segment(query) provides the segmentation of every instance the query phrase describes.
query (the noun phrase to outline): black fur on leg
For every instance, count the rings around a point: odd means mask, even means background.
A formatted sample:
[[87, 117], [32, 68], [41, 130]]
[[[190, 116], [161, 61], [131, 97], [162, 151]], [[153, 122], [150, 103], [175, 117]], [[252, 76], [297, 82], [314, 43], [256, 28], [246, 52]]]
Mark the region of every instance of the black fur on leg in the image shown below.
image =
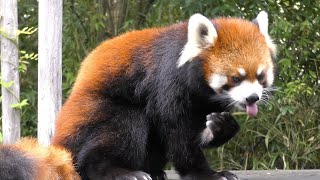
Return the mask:
[[[192, 147], [182, 147], [181, 152], [180, 154], [178, 150], [176, 153], [171, 154], [171, 161], [172, 161], [175, 168], [178, 172], [180, 176], [185, 176], [189, 174], [197, 173], [202, 174], [211, 174], [215, 172], [209, 166], [203, 153], [200, 148], [190, 146]], [[184, 150], [188, 149], [188, 151]]]
[[161, 142], [161, 138], [157, 135], [156, 130], [156, 128], [151, 128], [150, 131], [151, 131], [148, 140], [147, 151], [147, 155], [145, 159], [144, 168], [143, 166], [143, 171], [149, 173], [151, 176], [153, 180], [166, 180], [167, 178], [166, 174], [163, 170], [168, 161], [167, 156], [166, 158], [166, 153], [164, 144]]
[[[90, 124], [80, 127], [82, 132], [75, 135], [76, 138], [70, 139], [65, 144], [70, 150], [75, 152], [74, 160], [78, 172], [84, 180], [127, 180], [136, 178], [138, 180], [152, 179], [148, 174], [142, 171], [143, 166], [147, 153], [146, 149], [149, 131], [149, 127], [143, 113], [137, 108], [132, 108], [124, 110], [124, 108], [118, 107], [121, 111], [106, 121], [97, 120]], [[102, 117], [98, 114], [105, 111], [97, 111], [92, 118]], [[80, 149], [78, 144], [72, 141], [75, 141], [81, 144]]]
[[87, 173], [87, 178], [83, 178], [83, 180], [85, 179], [92, 180], [152, 180], [151, 176], [148, 174], [142, 171], [133, 171], [133, 170], [116, 167], [108, 167], [108, 169], [103, 169], [105, 170], [99, 169], [101, 170], [109, 173], [103, 173], [95, 169], [96, 167], [97, 166], [91, 167], [89, 167], [93, 165], [91, 163], [88, 168], [90, 169], [88, 175]]

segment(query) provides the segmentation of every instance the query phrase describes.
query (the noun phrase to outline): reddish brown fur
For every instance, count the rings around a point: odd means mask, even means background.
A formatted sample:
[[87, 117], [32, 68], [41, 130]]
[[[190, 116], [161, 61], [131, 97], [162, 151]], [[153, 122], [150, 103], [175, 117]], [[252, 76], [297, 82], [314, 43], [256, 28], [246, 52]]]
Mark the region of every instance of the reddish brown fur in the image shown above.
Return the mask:
[[43, 179], [52, 180], [81, 180], [75, 169], [72, 162], [71, 154], [64, 149], [56, 146], [52, 146], [46, 147], [39, 145], [35, 139], [31, 138], [24, 138], [19, 141], [13, 145], [4, 145], [0, 147], [0, 149], [9, 146], [13, 151], [17, 151], [22, 152], [26, 158], [32, 159], [35, 162], [33, 167], [35, 172], [36, 177], [33, 178], [36, 180], [45, 180]]
[[209, 81], [210, 76], [213, 74], [220, 74], [225, 75], [229, 78], [228, 85], [231, 85], [230, 78], [232, 76], [239, 76], [238, 68], [243, 68], [247, 73], [245, 78], [250, 81], [256, 80], [257, 75], [257, 71], [260, 65], [264, 65], [266, 69], [269, 65], [272, 69], [273, 67], [270, 52], [263, 35], [259, 32], [259, 28], [252, 23], [245, 20], [240, 19], [226, 18], [221, 18], [213, 20], [218, 30], [218, 37], [214, 44], [214, 46], [205, 51], [202, 55], [206, 57], [207, 61], [205, 63], [205, 78]]
[[[163, 29], [154, 28], [140, 31], [134, 31], [104, 42], [89, 54], [82, 64], [82, 66], [86, 68], [81, 68], [71, 94], [62, 109], [57, 120], [56, 129], [56, 135], [53, 140], [54, 143], [59, 142], [68, 135], [73, 134], [81, 124], [87, 124], [91, 119], [88, 115], [91, 107], [99, 107], [101, 102], [97, 101], [96, 98], [87, 95], [89, 89], [91, 91], [102, 89], [111, 81], [122, 73], [132, 74], [130, 63], [131, 57], [136, 47], [141, 46], [147, 46], [154, 37], [160, 33]], [[149, 52], [145, 52], [145, 66], [150, 66], [148, 55]], [[126, 48], [126, 52], [122, 50]], [[83, 99], [85, 96], [86, 100]], [[131, 42], [130, 44], [126, 42]]]

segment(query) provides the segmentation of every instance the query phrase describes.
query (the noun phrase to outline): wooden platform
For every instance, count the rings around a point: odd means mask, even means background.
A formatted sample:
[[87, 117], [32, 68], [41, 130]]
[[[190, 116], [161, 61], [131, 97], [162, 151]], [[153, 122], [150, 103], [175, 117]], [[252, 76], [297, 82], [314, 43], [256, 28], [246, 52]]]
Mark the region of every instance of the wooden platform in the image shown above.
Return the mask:
[[[320, 180], [320, 170], [269, 170], [264, 170], [262, 171], [233, 171], [240, 179], [241, 180]], [[178, 180], [180, 179], [178, 175], [173, 171], [166, 171], [169, 180]]]

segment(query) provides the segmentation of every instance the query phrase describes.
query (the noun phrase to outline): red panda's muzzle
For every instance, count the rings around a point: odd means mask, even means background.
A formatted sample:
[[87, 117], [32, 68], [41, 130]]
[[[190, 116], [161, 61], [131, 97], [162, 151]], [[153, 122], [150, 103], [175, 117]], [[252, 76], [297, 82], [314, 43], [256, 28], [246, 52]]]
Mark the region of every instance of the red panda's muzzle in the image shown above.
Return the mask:
[[256, 116], [258, 112], [258, 108], [256, 103], [259, 99], [259, 96], [255, 93], [252, 94], [248, 97], [246, 99], [246, 111], [248, 115], [252, 117]]

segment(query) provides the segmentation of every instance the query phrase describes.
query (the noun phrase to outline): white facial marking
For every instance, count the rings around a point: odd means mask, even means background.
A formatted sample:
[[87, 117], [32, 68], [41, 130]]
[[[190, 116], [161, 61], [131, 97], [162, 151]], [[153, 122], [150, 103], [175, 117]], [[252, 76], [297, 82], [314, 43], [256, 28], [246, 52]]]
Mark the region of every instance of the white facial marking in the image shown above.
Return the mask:
[[[217, 37], [217, 33], [211, 21], [202, 15], [200, 14], [194, 14], [196, 15], [191, 16], [188, 23], [188, 40], [182, 51], [179, 59], [177, 63], [177, 67], [180, 67], [193, 58], [200, 54], [203, 49], [209, 45], [213, 45], [215, 40]], [[207, 31], [207, 35], [205, 35], [201, 34], [201, 28], [206, 28]]]
[[257, 73], [257, 75], [260, 75], [265, 67], [260, 65], [258, 68]]
[[245, 76], [246, 75], [246, 71], [242, 68], [238, 68], [238, 71], [241, 76]]
[[207, 144], [213, 140], [214, 136], [212, 132], [208, 126], [207, 128], [206, 128], [202, 131], [201, 138], [201, 144], [203, 145]]
[[229, 92], [230, 97], [234, 100], [237, 101], [244, 103], [246, 102], [246, 98], [255, 93], [259, 96], [260, 100], [262, 96], [263, 87], [262, 86], [257, 80], [253, 82], [253, 83], [246, 80], [242, 82], [240, 82], [242, 83], [238, 86], [232, 88]]
[[272, 68], [268, 68], [266, 73], [267, 79], [267, 86], [271, 86], [272, 85], [274, 81], [274, 77], [273, 70]]
[[226, 76], [225, 75], [217, 74], [213, 74], [210, 78], [209, 83], [210, 87], [214, 89], [217, 92], [222, 86], [226, 84], [228, 80]]

